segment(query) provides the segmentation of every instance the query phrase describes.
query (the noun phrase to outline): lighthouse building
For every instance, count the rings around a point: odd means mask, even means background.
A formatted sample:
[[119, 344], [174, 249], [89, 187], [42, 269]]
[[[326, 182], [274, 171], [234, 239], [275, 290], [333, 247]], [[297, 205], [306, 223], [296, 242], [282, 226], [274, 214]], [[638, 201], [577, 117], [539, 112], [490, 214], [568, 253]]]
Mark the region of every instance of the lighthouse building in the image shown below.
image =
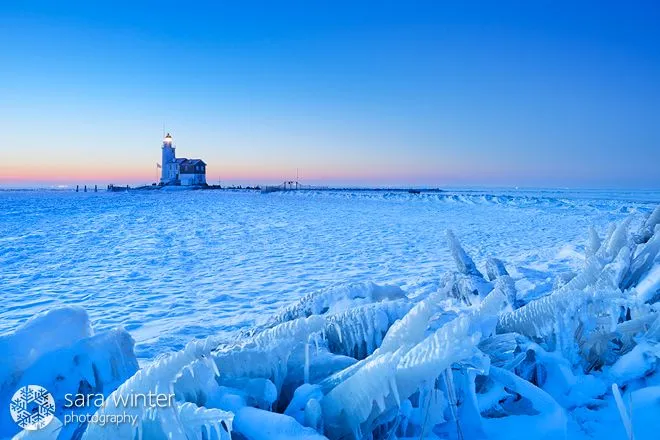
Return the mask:
[[167, 185], [198, 186], [206, 186], [206, 163], [200, 159], [177, 158], [175, 152], [175, 147], [173, 144], [171, 135], [168, 133], [164, 139], [162, 149], [162, 160], [160, 185]]

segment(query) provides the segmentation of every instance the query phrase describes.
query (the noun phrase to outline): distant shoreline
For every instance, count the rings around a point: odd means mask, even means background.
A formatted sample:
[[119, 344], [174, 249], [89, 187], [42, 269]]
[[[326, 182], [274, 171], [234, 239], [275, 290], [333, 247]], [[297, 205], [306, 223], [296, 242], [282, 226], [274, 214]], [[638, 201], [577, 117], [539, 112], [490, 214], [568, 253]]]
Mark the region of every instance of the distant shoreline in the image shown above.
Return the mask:
[[107, 191], [121, 192], [126, 191], [152, 191], [156, 190], [167, 191], [196, 191], [221, 190], [244, 191], [253, 191], [268, 192], [270, 188], [274, 192], [316, 191], [341, 192], [353, 192], [357, 191], [378, 192], [398, 192], [418, 194], [423, 192], [426, 193], [438, 193], [446, 191], [439, 188], [426, 187], [395, 187], [391, 188], [387, 187], [374, 187], [370, 188], [350, 187], [305, 186], [296, 188], [284, 188], [277, 186], [263, 186], [259, 185], [255, 186], [244, 186], [240, 185], [234, 186], [209, 185], [205, 186], [170, 186], [148, 185], [135, 187], [125, 186], [117, 186], [109, 185]]
[[[482, 193], [486, 191], [544, 192], [612, 192], [616, 193], [627, 192], [660, 192], [660, 188], [591, 188], [569, 187], [527, 187], [505, 186], [447, 186], [442, 188], [427, 186], [395, 186], [391, 187], [383, 186], [364, 187], [360, 186], [306, 186], [298, 189], [298, 191], [325, 191], [346, 192], [357, 191], [380, 192], [404, 192], [412, 190], [434, 193], [444, 192], [467, 193]], [[57, 187], [0, 187], [0, 192], [28, 191], [33, 192], [43, 191], [58, 192], [76, 192], [75, 186]], [[254, 191], [263, 188], [276, 185], [259, 185], [253, 186], [231, 185], [225, 186], [209, 185], [209, 189], [238, 190]], [[132, 186], [128, 185], [130, 189], [134, 190], [138, 188], [152, 188], [154, 185], [146, 185]], [[107, 186], [98, 186], [98, 192], [107, 192]], [[93, 192], [93, 186], [88, 186], [88, 192]], [[125, 184], [116, 188], [126, 188]], [[188, 188], [195, 191], [201, 188]], [[83, 187], [80, 187], [80, 192], [83, 192]], [[183, 190], [187, 187], [177, 187]], [[152, 189], [163, 188], [157, 186]]]

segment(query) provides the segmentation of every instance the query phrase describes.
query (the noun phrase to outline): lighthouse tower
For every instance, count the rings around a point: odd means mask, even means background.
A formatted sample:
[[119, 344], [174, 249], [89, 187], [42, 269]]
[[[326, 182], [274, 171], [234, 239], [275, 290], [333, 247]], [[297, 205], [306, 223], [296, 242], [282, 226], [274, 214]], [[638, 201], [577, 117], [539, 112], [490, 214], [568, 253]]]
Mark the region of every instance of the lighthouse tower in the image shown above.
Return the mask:
[[173, 145], [171, 136], [168, 132], [163, 141], [162, 150], [162, 165], [161, 184], [169, 184], [177, 179], [175, 148]]

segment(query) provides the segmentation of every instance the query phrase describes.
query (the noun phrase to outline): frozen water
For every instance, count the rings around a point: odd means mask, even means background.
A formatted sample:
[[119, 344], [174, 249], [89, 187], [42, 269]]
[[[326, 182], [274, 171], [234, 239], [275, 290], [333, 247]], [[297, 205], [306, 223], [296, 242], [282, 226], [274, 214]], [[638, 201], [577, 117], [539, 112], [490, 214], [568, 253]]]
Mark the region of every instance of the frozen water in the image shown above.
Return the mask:
[[[460, 239], [462, 245], [485, 273], [485, 259], [493, 255], [505, 261], [514, 279], [545, 278], [548, 274], [579, 270], [585, 231], [592, 223], [604, 236], [607, 223], [625, 218], [631, 211], [651, 212], [660, 195], [649, 192], [489, 191], [476, 190], [417, 195], [388, 192], [326, 192], [257, 194], [210, 191], [159, 193], [0, 192], [0, 334], [11, 330], [37, 312], [59, 305], [82, 305], [88, 312], [96, 329], [103, 330], [123, 324], [137, 342], [137, 357], [148, 360], [160, 353], [182, 348], [190, 338], [211, 335], [227, 336], [254, 323], [301, 296], [327, 288], [368, 281], [395, 285], [417, 292], [435, 291], [441, 274], [454, 267], [444, 232], [450, 227]], [[536, 295], [553, 284], [520, 285], [521, 295]]]
[[[267, 196], [245, 193], [100, 194], [14, 193], [0, 195], [16, 202], [2, 212], [9, 233], [2, 238], [3, 298], [4, 334], [0, 334], [0, 349], [7, 353], [0, 365], [2, 402], [22, 381], [43, 383], [57, 395], [86, 388], [117, 398], [136, 392], [171, 391], [177, 397], [173, 405], [154, 410], [140, 405], [122, 409], [138, 419], [135, 424], [64, 426], [59, 438], [227, 439], [234, 433], [239, 438], [518, 438], [607, 438], [619, 436], [651, 438], [656, 431], [660, 380], [658, 218], [652, 194], [614, 194], [609, 201], [591, 194], [545, 193], [482, 194], [471, 192], [411, 195], [399, 192], [292, 192]], [[143, 367], [138, 371], [131, 337], [122, 327], [106, 331], [122, 321], [119, 310], [139, 338]], [[94, 414], [108, 418], [123, 411], [112, 398]], [[179, 341], [199, 334], [212, 337], [190, 341], [179, 351]], [[87, 307], [94, 321], [78, 307], [57, 308], [73, 302]], [[62, 232], [52, 232], [53, 218], [59, 218]], [[40, 310], [51, 310], [24, 323], [26, 317]], [[60, 213], [54, 205], [64, 205], [69, 213]], [[52, 212], [43, 218], [30, 210]], [[112, 226], [99, 220], [110, 215]], [[152, 359], [155, 353], [175, 352]], [[245, 285], [256, 291], [240, 292]]]

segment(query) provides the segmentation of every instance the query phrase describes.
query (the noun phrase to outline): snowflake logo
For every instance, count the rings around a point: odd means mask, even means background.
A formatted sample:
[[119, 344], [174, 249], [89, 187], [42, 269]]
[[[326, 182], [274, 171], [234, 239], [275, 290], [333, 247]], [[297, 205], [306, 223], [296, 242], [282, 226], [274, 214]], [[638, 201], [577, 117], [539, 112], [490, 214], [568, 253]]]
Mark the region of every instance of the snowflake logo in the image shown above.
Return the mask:
[[41, 429], [47, 426], [54, 417], [55, 409], [55, 403], [51, 394], [43, 387], [36, 385], [27, 385], [17, 390], [14, 394], [10, 403], [10, 412], [13, 419], [22, 429], [29, 431], [33, 431]]

